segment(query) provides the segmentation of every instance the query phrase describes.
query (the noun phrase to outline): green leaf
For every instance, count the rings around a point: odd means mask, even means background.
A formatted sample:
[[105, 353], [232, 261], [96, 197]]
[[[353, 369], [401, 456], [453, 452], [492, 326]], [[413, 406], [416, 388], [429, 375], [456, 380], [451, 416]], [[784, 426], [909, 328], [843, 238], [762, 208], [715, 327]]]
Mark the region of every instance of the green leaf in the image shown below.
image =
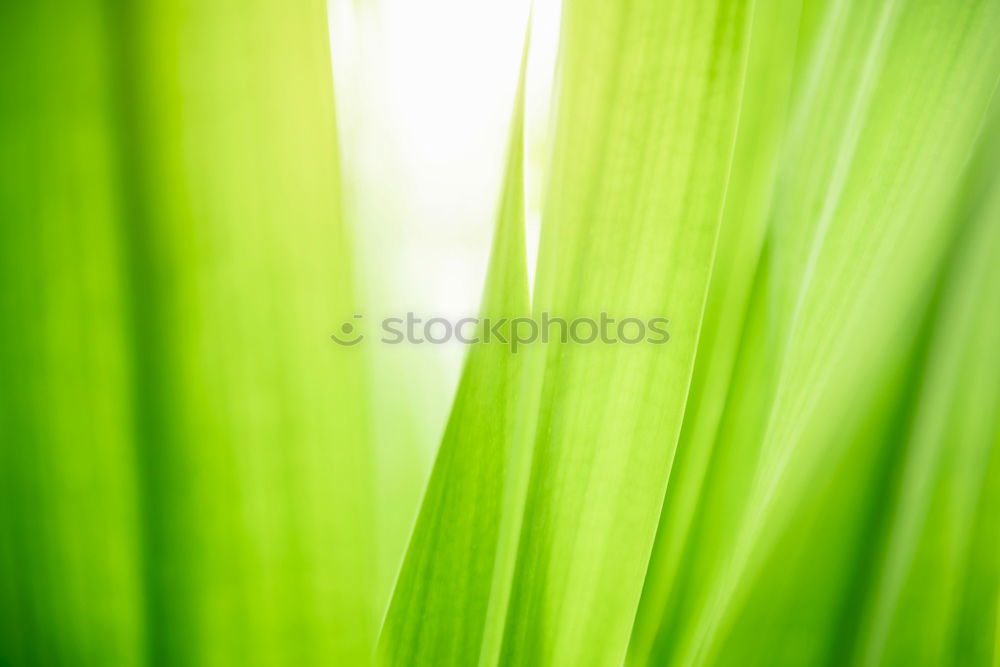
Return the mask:
[[371, 594], [370, 474], [365, 430], [367, 414], [361, 356], [333, 345], [328, 335], [354, 312], [349, 250], [342, 218], [326, 18], [324, 3], [182, 1], [64, 3], [45, 0], [3, 11], [4, 54], [2, 123], [7, 154], [2, 199], [3, 375], [2, 594], [3, 639], [0, 662], [15, 664], [359, 664], [370, 660], [376, 619]]
[[[512, 344], [511, 332], [517, 325], [503, 320], [526, 317], [529, 312], [524, 223], [524, 70], [522, 65], [495, 233], [481, 309], [482, 324], [476, 334], [482, 340], [469, 351], [451, 413], [381, 632], [379, 648], [382, 661], [391, 664], [474, 664], [478, 658], [487, 609], [501, 513], [501, 502], [513, 431], [517, 381], [521, 357]], [[488, 329], [494, 328], [509, 343], [484, 341]]]
[[669, 344], [552, 344], [528, 349], [513, 464], [508, 487], [487, 632], [480, 664], [612, 664], [623, 660], [680, 428], [732, 158], [745, 66], [750, 10], [744, 3], [637, 2], [624, 4], [577, 0], [565, 4], [553, 155], [544, 208], [534, 312], [567, 319], [610, 317], [670, 318]]
[[[678, 467], [669, 495], [635, 638], [647, 646], [655, 633], [652, 662], [759, 661], [806, 665], [838, 654], [845, 661], [858, 628], [850, 618], [865, 599], [859, 588], [877, 557], [872, 539], [881, 529], [885, 484], [905, 436], [898, 425], [908, 410], [907, 386], [922, 358], [917, 351], [931, 289], [961, 223], [952, 212], [969, 154], [973, 151], [1000, 69], [998, 46], [990, 36], [998, 18], [998, 3], [833, 2], [804, 8], [800, 45], [804, 63], [795, 76], [788, 127], [777, 137], [779, 177], [770, 187], [766, 235], [731, 379], [713, 369], [717, 349], [700, 351], [695, 377], [712, 377], [708, 402], [694, 403], [685, 420], [680, 461], [712, 457], [702, 466]], [[713, 283], [710, 301], [727, 296], [733, 283]], [[723, 319], [705, 321], [708, 329], [734, 321], [740, 313], [723, 311]], [[685, 541], [671, 531], [691, 521], [697, 527]], [[722, 238], [744, 232], [728, 227], [738, 216], [723, 221]]]

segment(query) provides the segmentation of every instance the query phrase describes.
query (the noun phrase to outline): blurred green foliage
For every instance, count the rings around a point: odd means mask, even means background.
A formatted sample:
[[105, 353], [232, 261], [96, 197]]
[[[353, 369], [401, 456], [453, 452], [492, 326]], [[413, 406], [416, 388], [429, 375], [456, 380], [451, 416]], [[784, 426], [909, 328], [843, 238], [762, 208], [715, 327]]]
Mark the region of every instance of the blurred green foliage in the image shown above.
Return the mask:
[[[381, 417], [363, 350], [333, 346], [327, 335], [358, 308], [340, 167], [324, 3], [269, 0], [37, 0], [0, 9], [0, 665], [495, 665], [995, 665], [1000, 658], [1000, 247], [1000, 0], [628, 0], [566, 0], [536, 282], [530, 299], [525, 271], [523, 101], [519, 95], [482, 312], [589, 317], [602, 311], [672, 320], [668, 346], [533, 345], [517, 356], [485, 344], [471, 350], [390, 602], [383, 599], [376, 564], [386, 498], [376, 498], [372, 427]], [[406, 439], [406, 424], [382, 428]]]
[[0, 21], [5, 56], [0, 80], [4, 155], [0, 202], [2, 271], [2, 396], [0, 664], [355, 664], [370, 655], [378, 614], [371, 601], [370, 478], [361, 362], [330, 345], [327, 330], [352, 310], [350, 253], [342, 220], [325, 8], [322, 2], [5, 2]]

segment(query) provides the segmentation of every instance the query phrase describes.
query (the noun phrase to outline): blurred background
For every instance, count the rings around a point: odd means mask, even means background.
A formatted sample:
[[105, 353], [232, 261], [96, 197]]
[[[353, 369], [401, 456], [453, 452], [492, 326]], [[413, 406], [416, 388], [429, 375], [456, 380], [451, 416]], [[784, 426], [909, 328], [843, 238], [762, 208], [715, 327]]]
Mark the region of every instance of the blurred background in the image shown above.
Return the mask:
[[[4, 145], [0, 179], [0, 378], [0, 664], [356, 664], [367, 661], [449, 409], [464, 351], [458, 345], [341, 350], [327, 337], [356, 312], [372, 319], [408, 311], [450, 317], [476, 312], [483, 281], [528, 14], [528, 2], [302, 2], [43, 0], [0, 7], [0, 144]], [[545, 99], [554, 54], [558, 4], [544, 3], [536, 24], [546, 26], [548, 62], [532, 66], [534, 85]], [[548, 101], [534, 96], [532, 124], [542, 142]]]
[[[441, 0], [420, 4], [399, 0], [372, 3], [331, 2], [330, 27], [347, 214], [358, 256], [357, 287], [370, 327], [383, 318], [414, 312], [419, 318], [444, 317], [453, 322], [478, 313], [493, 232], [531, 3], [524, 0], [500, 3]], [[372, 395], [379, 412], [372, 435], [376, 443], [380, 535], [383, 546], [382, 589], [387, 596], [448, 416], [466, 349], [455, 341], [444, 345], [372, 346], [366, 350], [371, 366]], [[529, 184], [527, 190], [529, 271], [533, 272], [541, 210], [541, 181], [546, 150], [560, 8], [558, 0], [535, 2], [526, 98]]]
[[[465, 650], [519, 664], [991, 664], [1000, 650], [1000, 350], [1000, 100], [1000, 1], [598, 0], [375, 0], [36, 0], [0, 8], [0, 665], [370, 665], [384, 618], [383, 648], [400, 663], [445, 663]], [[338, 347], [329, 337], [348, 321], [370, 329], [384, 316], [459, 317], [477, 314], [486, 277], [529, 19], [531, 36], [525, 83], [525, 247], [535, 315], [626, 307], [671, 319], [668, 347], [564, 346], [533, 354], [520, 374], [491, 361], [463, 366], [468, 350], [458, 344]], [[465, 395], [449, 453], [431, 476], [462, 371]], [[520, 269], [519, 241], [506, 256], [512, 276]]]

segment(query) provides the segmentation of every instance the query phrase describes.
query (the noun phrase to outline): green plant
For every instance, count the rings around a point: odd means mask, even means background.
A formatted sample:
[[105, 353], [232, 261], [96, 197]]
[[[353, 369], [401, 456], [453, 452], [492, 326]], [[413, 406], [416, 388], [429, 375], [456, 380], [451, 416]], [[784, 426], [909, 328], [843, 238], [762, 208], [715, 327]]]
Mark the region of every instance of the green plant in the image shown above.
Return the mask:
[[[481, 312], [489, 316], [593, 317], [604, 311], [671, 320], [667, 345], [548, 344], [471, 346], [412, 534], [404, 535], [379, 509], [406, 499], [379, 497], [373, 424], [396, 414], [367, 391], [372, 371], [362, 348], [335, 348], [326, 330], [359, 308], [335, 121], [324, 7], [318, 2], [187, 0], [39, 0], [3, 8], [0, 114], [0, 295], [0, 664], [385, 664], [402, 665], [996, 664], [1000, 651], [1000, 114], [995, 94], [1000, 73], [1000, 1], [917, 0], [565, 0], [550, 154], [544, 165], [541, 239], [534, 290], [529, 293], [525, 250], [524, 75], [512, 118], [508, 156]], [[386, 534], [407, 545], [390, 598], [383, 599], [376, 562]], [[392, 421], [388, 439], [409, 437], [407, 423]]]

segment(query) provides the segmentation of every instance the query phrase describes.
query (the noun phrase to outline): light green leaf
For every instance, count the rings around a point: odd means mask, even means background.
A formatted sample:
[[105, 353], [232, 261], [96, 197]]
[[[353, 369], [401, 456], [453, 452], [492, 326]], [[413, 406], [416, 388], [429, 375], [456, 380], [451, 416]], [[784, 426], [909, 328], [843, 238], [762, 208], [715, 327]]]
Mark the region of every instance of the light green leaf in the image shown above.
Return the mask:
[[[381, 633], [379, 649], [382, 662], [401, 665], [476, 664], [487, 611], [499, 527], [503, 486], [507, 470], [516, 402], [515, 390], [522, 356], [513, 345], [511, 318], [525, 318], [529, 312], [524, 223], [524, 70], [522, 66], [491, 256], [481, 308], [481, 324], [476, 334], [480, 340], [469, 352], [452, 410]], [[491, 329], [502, 338], [486, 341]]]
[[[659, 621], [641, 617], [637, 626], [648, 646], [649, 625], [659, 623], [655, 661], [688, 664], [733, 659], [803, 664], [841, 653], [853, 637], [847, 605], [858, 605], [851, 578], [865, 577], [872, 558], [871, 532], [879, 530], [881, 472], [899, 453], [898, 411], [906, 411], [907, 366], [921, 363], [916, 346], [932, 286], [958, 228], [951, 214], [967, 158], [973, 150], [1000, 68], [997, 44], [990, 36], [999, 16], [996, 2], [938, 4], [917, 1], [876, 3], [830, 2], [804, 11], [800, 44], [805, 64], [795, 80], [789, 125], [780, 140], [780, 174], [772, 189], [767, 234], [732, 379], [724, 384], [725, 410], [716, 436], [712, 409], [687, 414], [681, 458], [704, 456], [700, 447], [714, 448], [706, 480], [671, 479], [699, 490], [696, 509], [665, 507], [661, 544], [651, 565], [644, 611]], [[677, 544], [669, 519], [693, 510], [697, 529], [687, 544]]]
[[348, 246], [342, 221], [328, 41], [323, 3], [175, 1], [66, 3], [46, 0], [4, 9], [4, 97], [5, 173], [2, 198], [3, 346], [3, 531], [3, 664], [360, 664], [370, 659], [377, 612], [371, 603], [370, 480], [361, 356], [333, 345], [328, 335], [353, 313]]
[[609, 317], [670, 318], [669, 344], [553, 344], [528, 349], [516, 447], [492, 592], [490, 620], [480, 664], [615, 664], [623, 660], [679, 432], [727, 184], [740, 105], [751, 11], [745, 3], [642, 2], [619, 4], [578, 0], [565, 4], [553, 156], [544, 209], [534, 312], [567, 319]]

